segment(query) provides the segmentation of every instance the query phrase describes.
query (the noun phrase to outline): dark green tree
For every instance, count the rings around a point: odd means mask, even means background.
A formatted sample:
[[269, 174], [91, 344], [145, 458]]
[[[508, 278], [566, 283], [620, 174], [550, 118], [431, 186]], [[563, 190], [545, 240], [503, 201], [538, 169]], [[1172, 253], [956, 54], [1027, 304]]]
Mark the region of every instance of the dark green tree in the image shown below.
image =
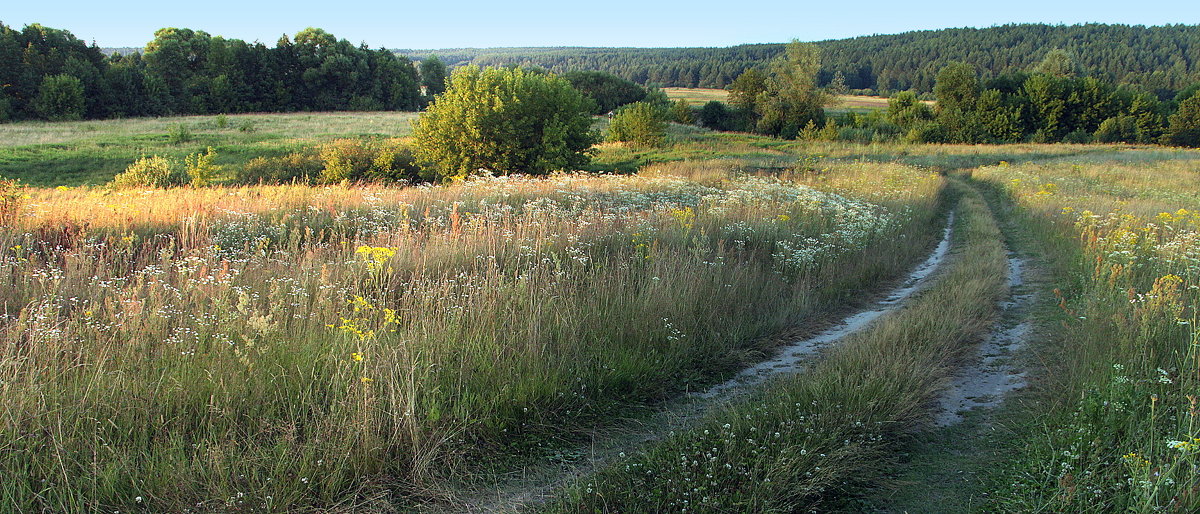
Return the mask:
[[81, 119], [84, 112], [84, 90], [80, 80], [70, 75], [62, 74], [46, 76], [43, 80], [35, 104], [38, 111], [44, 118], [52, 121], [75, 120]]
[[447, 69], [444, 63], [436, 56], [430, 56], [422, 61], [419, 68], [421, 83], [425, 90], [425, 94], [430, 97], [440, 94], [446, 90], [446, 79]]
[[592, 99], [596, 105], [593, 114], [602, 114], [611, 112], [621, 106], [644, 100], [648, 91], [643, 87], [635, 83], [612, 74], [598, 71], [572, 71], [561, 75], [577, 89]]
[[1169, 117], [1169, 124], [1164, 136], [1164, 140], [1167, 144], [1190, 147], [1200, 147], [1200, 95], [1194, 95], [1180, 103], [1179, 109]]

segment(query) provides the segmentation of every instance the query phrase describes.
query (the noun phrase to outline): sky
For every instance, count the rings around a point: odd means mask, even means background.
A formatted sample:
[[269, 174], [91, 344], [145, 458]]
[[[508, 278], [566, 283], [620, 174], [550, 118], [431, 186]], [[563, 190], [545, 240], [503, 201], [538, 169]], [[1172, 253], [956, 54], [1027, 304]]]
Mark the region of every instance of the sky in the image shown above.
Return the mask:
[[0, 22], [18, 28], [34, 23], [70, 31], [80, 39], [105, 47], [142, 47], [160, 27], [191, 28], [226, 37], [273, 44], [282, 34], [293, 34], [307, 27], [317, 27], [352, 42], [395, 49], [526, 46], [578, 46], [635, 47], [730, 46], [735, 44], [819, 40], [952, 27], [977, 27], [1032, 22], [1067, 24], [1096, 22], [1151, 25], [1200, 23], [1200, 6], [1195, 0], [1151, 2], [1055, 0], [1015, 0], [975, 2], [970, 0], [932, 0], [908, 2], [866, 0], [718, 1], [691, 0], [687, 2], [618, 0], [585, 2], [534, 0], [489, 0], [301, 1], [211, 0], [174, 2], [130, 0], [115, 3], [72, 0], [53, 0], [45, 2], [8, 2], [0, 11]]

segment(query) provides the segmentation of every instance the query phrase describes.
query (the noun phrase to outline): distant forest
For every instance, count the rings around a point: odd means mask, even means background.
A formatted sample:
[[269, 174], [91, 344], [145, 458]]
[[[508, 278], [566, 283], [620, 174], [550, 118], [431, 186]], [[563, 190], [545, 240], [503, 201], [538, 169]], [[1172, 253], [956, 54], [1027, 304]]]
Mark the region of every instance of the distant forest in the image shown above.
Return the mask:
[[[970, 63], [991, 77], [1029, 69], [1056, 48], [1071, 53], [1082, 74], [1117, 84], [1140, 86], [1166, 99], [1189, 84], [1200, 81], [1200, 25], [1140, 26], [1098, 24], [1072, 25], [1018, 24], [979, 29], [969, 28], [920, 31], [816, 42], [823, 56], [818, 85], [829, 85], [840, 74], [846, 88], [885, 93], [906, 90], [931, 94], [938, 71], [952, 61]], [[725, 88], [746, 69], [764, 65], [783, 51], [784, 44], [755, 44], [721, 48], [530, 48], [397, 50], [401, 54], [418, 59], [435, 55], [452, 67], [465, 64], [537, 66], [556, 72], [576, 70], [606, 71], [641, 84], [675, 87]]]
[[0, 24], [0, 121], [27, 119], [57, 120], [155, 115], [328, 110], [416, 110], [422, 103], [418, 73], [414, 63], [387, 50], [352, 44], [320, 29], [308, 28], [291, 37], [283, 36], [273, 46], [220, 37], [193, 29], [161, 28], [143, 50], [111, 55], [92, 45], [88, 45], [68, 31], [34, 24], [19, 30]]

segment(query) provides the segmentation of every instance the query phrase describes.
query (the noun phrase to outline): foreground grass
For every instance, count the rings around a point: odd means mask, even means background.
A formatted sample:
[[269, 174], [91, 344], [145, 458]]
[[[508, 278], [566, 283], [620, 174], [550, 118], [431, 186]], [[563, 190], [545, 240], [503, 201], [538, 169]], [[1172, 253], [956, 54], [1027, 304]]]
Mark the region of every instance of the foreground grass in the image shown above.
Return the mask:
[[337, 113], [243, 114], [220, 116], [190, 116], [70, 122], [40, 122], [34, 121], [0, 124], [0, 176], [19, 179], [28, 184], [41, 187], [92, 185], [104, 184], [138, 158], [147, 155], [162, 155], [177, 159], [213, 146], [219, 155], [216, 165], [239, 167], [255, 157], [274, 157], [334, 139], [374, 136], [383, 137], [399, 137], [409, 134], [416, 113], [393, 112]]
[[1015, 166], [994, 166], [975, 171], [974, 177], [991, 190], [998, 201], [1013, 206], [1015, 218], [1043, 249], [1057, 282], [1059, 302], [1055, 321], [1063, 328], [1040, 358], [1047, 366], [1041, 397], [1019, 439], [1015, 456], [995, 477], [994, 508], [1015, 511], [1084, 511], [1193, 512], [1200, 508], [1200, 438], [1200, 425], [1196, 421], [1200, 373], [1200, 329], [1196, 328], [1200, 294], [1200, 215], [1194, 211], [1200, 200], [1195, 151], [1126, 151], [1113, 154], [1058, 159]]
[[549, 512], [790, 512], [811, 508], [851, 484], [872, 480], [887, 465], [898, 440], [931, 420], [928, 405], [935, 398], [950, 370], [991, 319], [1004, 282], [1005, 254], [996, 225], [981, 197], [963, 187], [956, 238], [958, 250], [951, 268], [915, 304], [838, 346], [807, 372], [776, 381], [751, 398], [710, 415], [697, 425], [616, 463], [571, 487]]
[[115, 193], [105, 189], [35, 190], [0, 232], [0, 399], [0, 511], [378, 510], [416, 495], [436, 495], [439, 483], [474, 459], [545, 446], [632, 404], [651, 402], [723, 376], [758, 355], [757, 339], [807, 318], [904, 269], [930, 240], [943, 179], [900, 165], [833, 163], [827, 180], [809, 187], [794, 181], [729, 175], [688, 179], [666, 174], [630, 177], [566, 175], [544, 180], [517, 178], [482, 180], [445, 187], [249, 187]]

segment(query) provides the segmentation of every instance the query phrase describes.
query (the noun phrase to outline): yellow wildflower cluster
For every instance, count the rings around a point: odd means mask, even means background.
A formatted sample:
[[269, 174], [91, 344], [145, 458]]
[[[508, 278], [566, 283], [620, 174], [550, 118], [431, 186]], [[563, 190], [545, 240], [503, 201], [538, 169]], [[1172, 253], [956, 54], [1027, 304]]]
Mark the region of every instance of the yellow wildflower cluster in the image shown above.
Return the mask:
[[1200, 438], [1193, 438], [1190, 440], [1175, 440], [1167, 441], [1167, 445], [1169, 448], [1178, 450], [1182, 452], [1193, 452], [1200, 448]]
[[1136, 469], [1141, 468], [1145, 468], [1150, 465], [1150, 461], [1141, 455], [1135, 452], [1131, 452], [1126, 454], [1122, 457], [1126, 464]]
[[372, 271], [379, 271], [385, 268], [387, 263], [396, 253], [397, 249], [386, 247], [374, 247], [363, 245], [357, 248], [355, 253], [366, 257], [368, 269]]
[[682, 209], [671, 209], [671, 216], [685, 229], [689, 229], [693, 228], [696, 219], [696, 215], [692, 207], [689, 206]]

